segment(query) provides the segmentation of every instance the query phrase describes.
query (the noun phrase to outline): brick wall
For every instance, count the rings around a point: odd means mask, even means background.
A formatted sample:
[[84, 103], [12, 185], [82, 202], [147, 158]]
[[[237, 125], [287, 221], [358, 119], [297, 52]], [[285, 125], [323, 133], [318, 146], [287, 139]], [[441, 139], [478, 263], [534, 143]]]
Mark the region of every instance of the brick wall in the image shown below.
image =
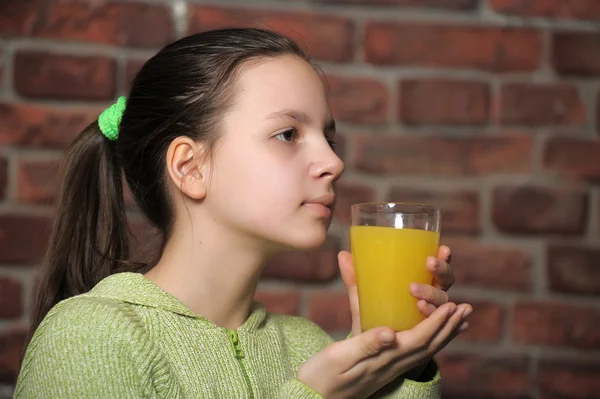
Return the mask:
[[[459, 279], [451, 292], [456, 300], [470, 300], [476, 308], [470, 329], [440, 355], [445, 377], [444, 398], [600, 398], [600, 136], [600, 2], [596, 0], [301, 0], [125, 1], [65, 1], [5, 0], [0, 3], [0, 325], [0, 395], [9, 396], [14, 381], [35, 268], [43, 254], [56, 181], [56, 162], [66, 144], [102, 109], [127, 90], [130, 75], [162, 45], [184, 34], [226, 25], [256, 25], [270, 27], [298, 39], [322, 65], [330, 80], [333, 108], [342, 136], [341, 152], [348, 169], [339, 186], [340, 202], [330, 239], [320, 252], [291, 254], [268, 264], [259, 295], [271, 310], [310, 317], [338, 338], [344, 335], [350, 323], [345, 294], [337, 273], [335, 250], [347, 247], [348, 205], [367, 200], [420, 201], [444, 207], [443, 240], [453, 247], [453, 263]], [[132, 219], [139, 230], [143, 225], [132, 208]]]

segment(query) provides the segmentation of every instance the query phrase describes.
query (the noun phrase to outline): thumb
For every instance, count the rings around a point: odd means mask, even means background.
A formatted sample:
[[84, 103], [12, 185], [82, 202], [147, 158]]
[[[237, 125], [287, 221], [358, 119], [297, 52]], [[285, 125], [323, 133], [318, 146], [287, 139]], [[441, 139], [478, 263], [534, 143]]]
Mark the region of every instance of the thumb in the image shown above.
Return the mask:
[[359, 303], [356, 276], [354, 268], [353, 259], [351, 253], [346, 251], [341, 251], [338, 255], [339, 266], [343, 282], [347, 288], [352, 319], [352, 334], [358, 336], [361, 332]]
[[348, 344], [353, 343], [349, 351], [353, 360], [356, 363], [378, 354], [396, 342], [396, 334], [392, 329], [385, 327], [378, 327], [366, 331], [357, 336], [346, 341]]
[[356, 286], [356, 275], [354, 270], [353, 259], [351, 253], [347, 251], [340, 251], [338, 255], [338, 261], [342, 279], [346, 287], [349, 289]]

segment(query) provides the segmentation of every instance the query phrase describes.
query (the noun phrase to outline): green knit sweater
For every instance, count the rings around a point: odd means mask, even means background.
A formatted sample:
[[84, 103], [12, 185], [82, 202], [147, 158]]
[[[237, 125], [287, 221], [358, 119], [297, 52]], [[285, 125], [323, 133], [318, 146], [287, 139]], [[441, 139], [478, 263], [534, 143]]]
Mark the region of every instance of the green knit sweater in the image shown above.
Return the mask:
[[[301, 364], [333, 341], [323, 330], [309, 320], [299, 317], [267, 313], [261, 303], [255, 302], [248, 320], [236, 330], [227, 330], [194, 313], [177, 299], [139, 273], [119, 273], [106, 278], [89, 292], [60, 302], [47, 315], [36, 331], [27, 349], [15, 390], [16, 398], [214, 398], [294, 398], [317, 399], [320, 395], [294, 377]], [[400, 380], [391, 384], [392, 392], [383, 397], [421, 399], [440, 398], [440, 376], [438, 371], [431, 382]]]

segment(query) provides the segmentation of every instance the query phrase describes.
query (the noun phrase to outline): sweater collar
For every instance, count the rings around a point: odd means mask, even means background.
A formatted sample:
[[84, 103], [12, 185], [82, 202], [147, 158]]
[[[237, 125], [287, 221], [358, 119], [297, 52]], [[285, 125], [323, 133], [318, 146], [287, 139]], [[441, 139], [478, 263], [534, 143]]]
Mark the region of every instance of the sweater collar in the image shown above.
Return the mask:
[[[109, 298], [133, 304], [156, 308], [199, 320], [203, 322], [207, 328], [221, 328], [206, 318], [194, 312], [178, 299], [150, 280], [144, 277], [141, 273], [127, 272], [121, 272], [107, 277], [98, 283], [87, 295], [92, 296]], [[255, 300], [253, 303], [249, 317], [237, 330], [239, 332], [253, 332], [259, 329], [263, 326], [266, 316], [266, 311], [263, 304]]]

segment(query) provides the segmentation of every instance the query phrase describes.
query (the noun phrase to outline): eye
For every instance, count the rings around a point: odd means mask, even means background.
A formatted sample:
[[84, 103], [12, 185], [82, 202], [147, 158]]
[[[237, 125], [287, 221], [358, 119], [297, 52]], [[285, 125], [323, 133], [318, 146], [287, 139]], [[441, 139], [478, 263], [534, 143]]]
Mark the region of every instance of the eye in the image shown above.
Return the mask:
[[332, 150], [334, 151], [338, 148], [336, 147], [337, 141], [332, 137], [326, 136], [326, 139]]
[[281, 141], [288, 142], [295, 142], [298, 137], [298, 133], [297, 129], [293, 128], [285, 131], [275, 136], [274, 137]]

